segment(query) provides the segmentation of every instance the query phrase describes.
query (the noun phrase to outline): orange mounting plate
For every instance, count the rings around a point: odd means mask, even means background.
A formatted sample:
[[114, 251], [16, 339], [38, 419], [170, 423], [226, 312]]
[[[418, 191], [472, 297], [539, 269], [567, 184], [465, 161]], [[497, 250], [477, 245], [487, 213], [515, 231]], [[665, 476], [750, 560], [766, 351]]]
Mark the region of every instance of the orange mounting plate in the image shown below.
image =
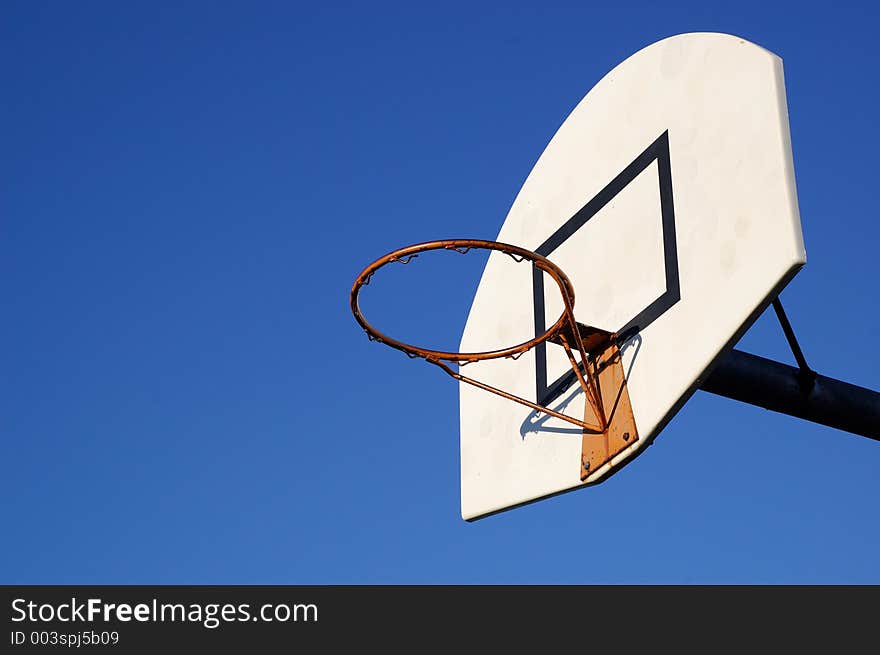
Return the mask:
[[597, 382], [601, 402], [607, 422], [605, 430], [600, 434], [584, 431], [582, 438], [582, 448], [580, 477], [583, 482], [593, 473], [599, 470], [621, 452], [639, 439], [629, 395], [621, 353], [616, 340], [616, 334], [578, 324], [584, 344], [594, 359], [597, 371]]

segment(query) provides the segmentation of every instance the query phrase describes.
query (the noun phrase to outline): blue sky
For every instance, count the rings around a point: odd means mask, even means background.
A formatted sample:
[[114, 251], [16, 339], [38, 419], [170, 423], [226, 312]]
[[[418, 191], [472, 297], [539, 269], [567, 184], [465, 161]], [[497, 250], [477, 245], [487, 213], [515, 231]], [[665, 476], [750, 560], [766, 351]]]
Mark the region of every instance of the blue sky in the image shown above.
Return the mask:
[[[617, 63], [648, 43], [685, 31], [724, 31], [747, 38], [783, 56], [808, 264], [782, 296], [809, 362], [820, 373], [878, 388], [876, 261], [880, 232], [876, 202], [878, 11], [874, 4], [812, 7], [803, 3], [375, 3], [319, 5], [289, 3], [5, 3], [0, 28], [3, 142], [0, 277], [3, 292], [0, 475], [0, 583], [878, 583], [880, 451], [876, 442], [698, 392], [645, 455], [608, 483], [467, 525], [459, 516], [457, 389], [443, 374], [367, 341], [347, 310], [350, 283], [366, 262], [398, 245], [447, 236], [494, 238], [516, 193], [554, 131], [589, 88]], [[447, 269], [428, 269], [390, 287], [375, 307], [395, 326], [439, 345], [457, 345], [479, 272], [478, 260]], [[739, 347], [791, 363], [791, 356], [772, 313], [760, 319]], [[418, 304], [424, 286], [436, 293], [437, 304]]]

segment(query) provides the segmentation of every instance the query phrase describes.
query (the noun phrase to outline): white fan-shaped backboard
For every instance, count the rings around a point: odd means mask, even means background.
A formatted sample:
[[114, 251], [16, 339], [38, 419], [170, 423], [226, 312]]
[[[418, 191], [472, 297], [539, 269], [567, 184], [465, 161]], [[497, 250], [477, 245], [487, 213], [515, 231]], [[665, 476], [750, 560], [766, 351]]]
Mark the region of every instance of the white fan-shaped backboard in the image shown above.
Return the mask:
[[[521, 189], [496, 239], [540, 252], [560, 266], [572, 280], [576, 294], [575, 314], [578, 322], [628, 335], [622, 346], [624, 368], [639, 440], [583, 482], [580, 477], [581, 433], [574, 425], [535, 414], [523, 406], [461, 383], [461, 515], [469, 520], [598, 481], [645, 448], [699, 385], [702, 378], [806, 261], [798, 211], [781, 59], [763, 48], [728, 34], [697, 33], [672, 37], [646, 47], [613, 69], [586, 95], [555, 134]], [[490, 255], [470, 312], [460, 347], [461, 352], [508, 346], [534, 336], [558, 317], [562, 306], [553, 284], [536, 279], [527, 264], [516, 265], [502, 253]], [[561, 347], [548, 343], [514, 361], [501, 359], [474, 364], [466, 373], [494, 386], [582, 417], [584, 399], [566, 375], [571, 370]]]

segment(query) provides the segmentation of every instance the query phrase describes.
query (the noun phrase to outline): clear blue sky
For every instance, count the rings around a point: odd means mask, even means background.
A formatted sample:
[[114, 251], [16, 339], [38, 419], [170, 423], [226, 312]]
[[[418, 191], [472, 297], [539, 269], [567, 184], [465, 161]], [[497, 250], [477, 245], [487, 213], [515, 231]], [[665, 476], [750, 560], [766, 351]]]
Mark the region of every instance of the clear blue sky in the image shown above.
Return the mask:
[[[0, 583], [717, 583], [879, 582], [880, 443], [698, 392], [645, 455], [609, 482], [469, 525], [459, 518], [458, 390], [442, 373], [367, 341], [348, 311], [348, 294], [353, 277], [370, 259], [405, 243], [450, 236], [493, 238], [532, 165], [568, 112], [606, 71], [644, 45], [683, 31], [724, 31], [752, 40], [783, 56], [808, 264], [782, 296], [808, 359], [820, 373], [879, 388], [876, 155], [880, 146], [876, 4], [834, 6], [799, 3], [355, 3], [322, 8], [314, 3], [23, 3], [4, 3], [0, 25], [3, 141], [0, 270], [3, 303], [0, 425], [2, 440]], [[432, 343], [457, 344], [480, 268], [478, 261], [386, 288], [401, 293], [397, 327], [419, 331]], [[772, 314], [762, 317], [739, 347], [788, 362], [793, 361]], [[435, 286], [440, 306], [419, 305], [415, 282]], [[394, 311], [388, 296], [376, 309]]]

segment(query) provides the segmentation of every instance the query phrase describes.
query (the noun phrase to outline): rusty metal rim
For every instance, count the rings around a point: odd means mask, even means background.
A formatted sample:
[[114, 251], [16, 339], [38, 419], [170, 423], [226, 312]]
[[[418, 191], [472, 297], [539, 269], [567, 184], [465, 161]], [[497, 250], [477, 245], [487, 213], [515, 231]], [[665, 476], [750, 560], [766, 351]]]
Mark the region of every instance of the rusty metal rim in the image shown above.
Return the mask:
[[[603, 433], [608, 426], [599, 388], [596, 383], [595, 361], [589, 360], [573, 311], [574, 295], [571, 283], [561, 269], [541, 255], [520, 247], [498, 242], [472, 239], [453, 239], [427, 242], [408, 246], [394, 251], [377, 260], [364, 269], [354, 282], [350, 297], [351, 309], [355, 317], [371, 339], [402, 351], [412, 358], [420, 357], [439, 367], [455, 379], [582, 427], [586, 432]], [[547, 273], [556, 281], [562, 296], [564, 307], [562, 315], [548, 330], [532, 339], [512, 347], [475, 353], [448, 352], [425, 349], [393, 339], [376, 330], [363, 316], [359, 308], [358, 299], [360, 289], [369, 282], [376, 270], [391, 262], [407, 263], [421, 252], [440, 249], [453, 250], [463, 254], [475, 248], [500, 251], [520, 262], [526, 260]], [[522, 353], [558, 335], [598, 424], [572, 417], [453, 371], [444, 361], [455, 362], [461, 366], [473, 362], [504, 357], [517, 359]], [[582, 373], [562, 330], [568, 321], [586, 376]]]
[[[412, 245], [395, 250], [378, 259], [366, 267], [357, 277], [352, 287], [350, 299], [351, 309], [356, 319], [371, 339], [402, 351], [413, 357], [420, 357], [433, 362], [443, 360], [461, 364], [504, 357], [515, 357], [550, 339], [561, 330], [567, 321], [573, 321], [569, 314], [574, 304], [573, 288], [567, 276], [557, 265], [540, 255], [524, 248], [500, 242], [472, 239], [451, 239], [431, 241]], [[539, 336], [511, 347], [488, 351], [467, 353], [441, 351], [423, 348], [397, 340], [382, 333], [367, 321], [360, 310], [358, 300], [360, 289], [367, 284], [378, 269], [392, 262], [407, 263], [419, 253], [435, 250], [452, 250], [463, 253], [473, 249], [501, 251], [518, 261], [527, 260], [550, 275], [557, 284], [565, 302], [563, 312], [555, 323]]]

